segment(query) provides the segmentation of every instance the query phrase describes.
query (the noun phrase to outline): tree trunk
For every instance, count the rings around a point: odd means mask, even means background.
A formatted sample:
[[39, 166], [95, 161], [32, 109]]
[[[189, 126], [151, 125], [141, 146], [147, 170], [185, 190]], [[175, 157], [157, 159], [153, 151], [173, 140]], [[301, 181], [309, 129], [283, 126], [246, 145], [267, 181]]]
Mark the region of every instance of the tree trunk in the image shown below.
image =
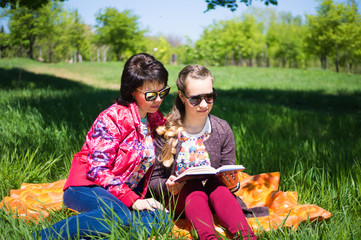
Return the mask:
[[52, 59], [53, 53], [51, 45], [48, 49], [48, 62], [51, 63], [52, 63]]
[[337, 72], [339, 72], [339, 68], [338, 57], [338, 48], [336, 44], [335, 60], [336, 73]]
[[320, 59], [321, 63], [321, 65], [322, 69], [326, 69], [327, 67], [327, 57], [324, 55], [322, 55]]
[[117, 61], [121, 61], [121, 55], [119, 51], [117, 51], [116, 53], [117, 59]]
[[31, 59], [33, 59], [33, 47], [35, 42], [35, 38], [36, 37], [32, 36], [27, 40], [29, 40], [29, 44], [28, 57]]
[[107, 56], [107, 49], [109, 48], [105, 47], [103, 53], [103, 62], [106, 62]]

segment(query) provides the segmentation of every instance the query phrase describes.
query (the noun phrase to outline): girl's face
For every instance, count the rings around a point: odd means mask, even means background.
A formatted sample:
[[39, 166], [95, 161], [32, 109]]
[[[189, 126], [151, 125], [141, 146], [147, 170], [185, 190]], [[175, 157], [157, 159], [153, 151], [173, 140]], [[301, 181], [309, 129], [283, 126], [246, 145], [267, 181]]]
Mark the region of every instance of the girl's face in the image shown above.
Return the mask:
[[[205, 79], [195, 79], [187, 78], [185, 81], [185, 95], [189, 98], [198, 95], [209, 94], [213, 92], [213, 86], [212, 79], [210, 76]], [[185, 119], [202, 118], [206, 118], [210, 112], [213, 106], [213, 103], [207, 103], [204, 98], [199, 104], [195, 106], [191, 104], [181, 91], [177, 91], [180, 97], [185, 106]]]
[[157, 82], [155, 82], [145, 81], [143, 85], [135, 90], [132, 94], [138, 107], [138, 110], [141, 118], [145, 118], [147, 113], [155, 113], [159, 108], [163, 100], [159, 97], [159, 93], [155, 100], [151, 101], [146, 101], [145, 96], [145, 92], [158, 92], [165, 88], [165, 85]]

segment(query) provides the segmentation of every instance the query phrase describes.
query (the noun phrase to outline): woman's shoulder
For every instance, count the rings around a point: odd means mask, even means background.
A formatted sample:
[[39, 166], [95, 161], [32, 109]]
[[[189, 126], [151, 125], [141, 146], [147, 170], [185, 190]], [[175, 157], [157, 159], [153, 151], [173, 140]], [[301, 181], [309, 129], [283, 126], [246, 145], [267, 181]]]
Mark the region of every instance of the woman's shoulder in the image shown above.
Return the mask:
[[117, 103], [114, 103], [102, 112], [101, 113], [100, 115], [112, 115], [116, 114], [117, 115], [130, 112], [130, 109], [128, 107], [121, 105]]
[[117, 103], [114, 103], [106, 109], [101, 112], [98, 116], [96, 120], [97, 121], [108, 122], [108, 123], [112, 122], [116, 124], [128, 122], [133, 122], [133, 119], [132, 114], [129, 108], [125, 106], [121, 105]]

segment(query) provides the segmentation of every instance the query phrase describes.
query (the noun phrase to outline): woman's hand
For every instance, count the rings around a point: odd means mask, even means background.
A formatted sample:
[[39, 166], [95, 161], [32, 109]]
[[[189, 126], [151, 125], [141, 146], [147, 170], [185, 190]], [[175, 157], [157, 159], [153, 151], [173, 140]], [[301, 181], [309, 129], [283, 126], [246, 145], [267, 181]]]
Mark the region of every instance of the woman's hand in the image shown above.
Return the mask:
[[219, 175], [224, 184], [233, 192], [237, 191], [239, 189], [239, 185], [238, 172], [236, 171], [229, 171], [222, 173]]
[[134, 202], [132, 206], [132, 209], [135, 210], [140, 210], [138, 211], [144, 210], [148, 210], [153, 211], [156, 209], [163, 210], [165, 209], [161, 203], [156, 200], [152, 198], [148, 198], [146, 199], [139, 199]]
[[182, 188], [185, 183], [186, 182], [176, 182], [172, 181], [176, 178], [174, 175], [171, 175], [166, 182], [166, 185], [169, 192], [174, 195], [178, 195]]

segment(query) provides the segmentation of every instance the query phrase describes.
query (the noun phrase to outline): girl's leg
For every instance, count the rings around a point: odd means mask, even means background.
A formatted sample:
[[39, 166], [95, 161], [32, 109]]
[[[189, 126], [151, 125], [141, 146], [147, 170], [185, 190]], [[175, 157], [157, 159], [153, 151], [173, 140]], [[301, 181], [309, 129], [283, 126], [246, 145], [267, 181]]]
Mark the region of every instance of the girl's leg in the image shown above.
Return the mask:
[[[77, 236], [110, 234], [110, 229], [109, 222], [114, 221], [123, 225], [129, 226], [132, 218], [131, 212], [129, 210], [120, 200], [101, 187], [69, 187], [64, 193], [64, 203], [67, 207], [82, 213], [70, 217], [59, 222], [45, 229], [40, 232], [41, 239], [55, 238], [56, 239], [71, 239]], [[34, 233], [34, 238], [37, 239], [36, 236]]]
[[203, 183], [199, 180], [191, 180], [186, 183], [183, 187], [177, 199], [176, 214], [178, 214], [182, 211], [184, 211], [187, 220], [189, 224], [193, 226], [201, 240], [206, 239], [217, 239], [211, 210], [210, 209], [208, 203], [208, 197], [204, 190]]
[[249, 226], [247, 221], [244, 215], [241, 207], [234, 196], [224, 184], [216, 177], [208, 179], [205, 188], [207, 193], [209, 197], [210, 204], [213, 208], [218, 217], [224, 226], [229, 231], [235, 236], [240, 238], [240, 234], [244, 239], [250, 239], [255, 240], [256, 238], [253, 232]]

